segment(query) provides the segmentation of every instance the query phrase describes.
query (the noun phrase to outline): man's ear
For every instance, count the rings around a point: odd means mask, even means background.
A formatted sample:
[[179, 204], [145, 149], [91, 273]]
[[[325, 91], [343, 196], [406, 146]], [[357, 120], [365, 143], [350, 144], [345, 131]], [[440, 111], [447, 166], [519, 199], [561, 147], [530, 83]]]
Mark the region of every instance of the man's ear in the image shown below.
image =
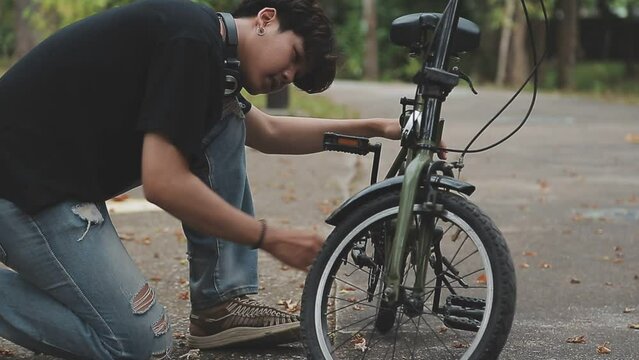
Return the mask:
[[266, 7], [259, 11], [256, 17], [256, 19], [258, 27], [265, 27], [269, 24], [277, 20], [277, 9], [273, 8]]

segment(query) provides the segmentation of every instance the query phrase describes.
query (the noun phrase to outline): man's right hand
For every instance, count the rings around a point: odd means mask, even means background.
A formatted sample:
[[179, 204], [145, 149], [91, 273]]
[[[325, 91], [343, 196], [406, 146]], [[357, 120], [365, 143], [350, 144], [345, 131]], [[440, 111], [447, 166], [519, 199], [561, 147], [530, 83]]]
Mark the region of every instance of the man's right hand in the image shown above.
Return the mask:
[[286, 230], [268, 227], [267, 229], [262, 247], [263, 249], [285, 264], [301, 270], [306, 270], [312, 263], [323, 245], [323, 239], [315, 233], [295, 230]]

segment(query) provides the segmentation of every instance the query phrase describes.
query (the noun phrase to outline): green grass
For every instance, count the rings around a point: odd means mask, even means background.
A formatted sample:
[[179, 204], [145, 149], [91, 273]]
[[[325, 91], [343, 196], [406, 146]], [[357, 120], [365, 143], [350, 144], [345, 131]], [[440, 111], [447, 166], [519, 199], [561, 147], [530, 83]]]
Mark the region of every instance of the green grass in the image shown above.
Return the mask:
[[[583, 62], [576, 65], [574, 69], [574, 88], [568, 92], [596, 97], [608, 100], [614, 100], [635, 103], [639, 103], [639, 76], [632, 78], [628, 78], [625, 73], [625, 64], [618, 62]], [[546, 90], [556, 90], [557, 73], [555, 69], [549, 68], [542, 82], [542, 87]]]
[[[336, 104], [325, 96], [317, 94], [308, 94], [291, 86], [290, 88], [289, 108], [284, 111], [289, 115], [302, 116], [306, 116], [322, 118], [334, 118], [338, 119], [349, 118], [359, 118], [359, 113], [343, 105]], [[252, 96], [243, 91], [243, 95], [254, 105], [261, 109], [266, 109], [266, 95], [262, 95]]]
[[0, 76], [6, 72], [6, 71], [9, 67], [11, 63], [10, 59], [6, 57], [0, 57]]

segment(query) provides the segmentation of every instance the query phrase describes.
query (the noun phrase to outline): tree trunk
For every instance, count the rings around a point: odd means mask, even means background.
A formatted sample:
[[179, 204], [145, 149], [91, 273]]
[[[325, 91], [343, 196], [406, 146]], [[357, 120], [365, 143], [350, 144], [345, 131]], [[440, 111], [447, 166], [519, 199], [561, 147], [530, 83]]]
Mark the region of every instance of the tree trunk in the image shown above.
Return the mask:
[[364, 78], [368, 80], [377, 80], [379, 76], [378, 54], [377, 31], [377, 16], [375, 0], [363, 0], [364, 19], [366, 26], [366, 44], [364, 60]]
[[577, 0], [561, 0], [559, 4], [562, 17], [559, 22], [558, 37], [558, 87], [563, 90], [574, 87], [573, 69], [575, 65], [578, 40], [578, 9]]
[[497, 85], [503, 85], [505, 81], [509, 57], [511, 41], [513, 32], [513, 26], [515, 10], [515, 0], [506, 0], [506, 4], [504, 12], [500, 42], [497, 67], [497, 73], [495, 81]]
[[515, 11], [513, 29], [510, 48], [509, 61], [507, 67], [507, 72], [505, 78], [505, 84], [512, 85], [519, 85], [523, 83], [530, 74], [530, 62], [527, 43], [527, 25], [524, 13], [522, 8], [518, 6]]
[[[636, 42], [627, 43], [625, 58], [625, 73], [628, 78], [635, 78], [637, 75], [637, 63], [636, 65], [638, 54], [639, 56], [638, 49], [639, 47]], [[634, 21], [634, 8], [633, 4], [628, 3], [627, 8], [628, 18], [625, 20], [628, 25], [628, 29], [632, 29]]]
[[14, 0], [15, 22], [14, 21], [15, 26], [16, 46], [13, 56], [16, 61], [23, 56], [33, 48], [36, 44], [36, 38], [35, 33], [25, 16], [25, 14], [32, 5], [30, 0]]

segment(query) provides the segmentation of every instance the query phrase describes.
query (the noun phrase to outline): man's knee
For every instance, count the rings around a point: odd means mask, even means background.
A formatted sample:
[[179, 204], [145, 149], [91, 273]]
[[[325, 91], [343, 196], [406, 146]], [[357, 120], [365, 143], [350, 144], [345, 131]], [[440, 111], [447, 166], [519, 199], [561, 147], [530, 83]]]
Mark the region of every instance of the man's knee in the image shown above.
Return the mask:
[[128, 328], [122, 334], [127, 334], [127, 338], [122, 340], [123, 353], [124, 357], [130, 357], [136, 359], [168, 359], [170, 354], [172, 342], [170, 319], [165, 307], [156, 302], [156, 297], [154, 289], [146, 282], [136, 293], [132, 298], [130, 302], [131, 305], [130, 309], [133, 319], [127, 324], [123, 325]]

